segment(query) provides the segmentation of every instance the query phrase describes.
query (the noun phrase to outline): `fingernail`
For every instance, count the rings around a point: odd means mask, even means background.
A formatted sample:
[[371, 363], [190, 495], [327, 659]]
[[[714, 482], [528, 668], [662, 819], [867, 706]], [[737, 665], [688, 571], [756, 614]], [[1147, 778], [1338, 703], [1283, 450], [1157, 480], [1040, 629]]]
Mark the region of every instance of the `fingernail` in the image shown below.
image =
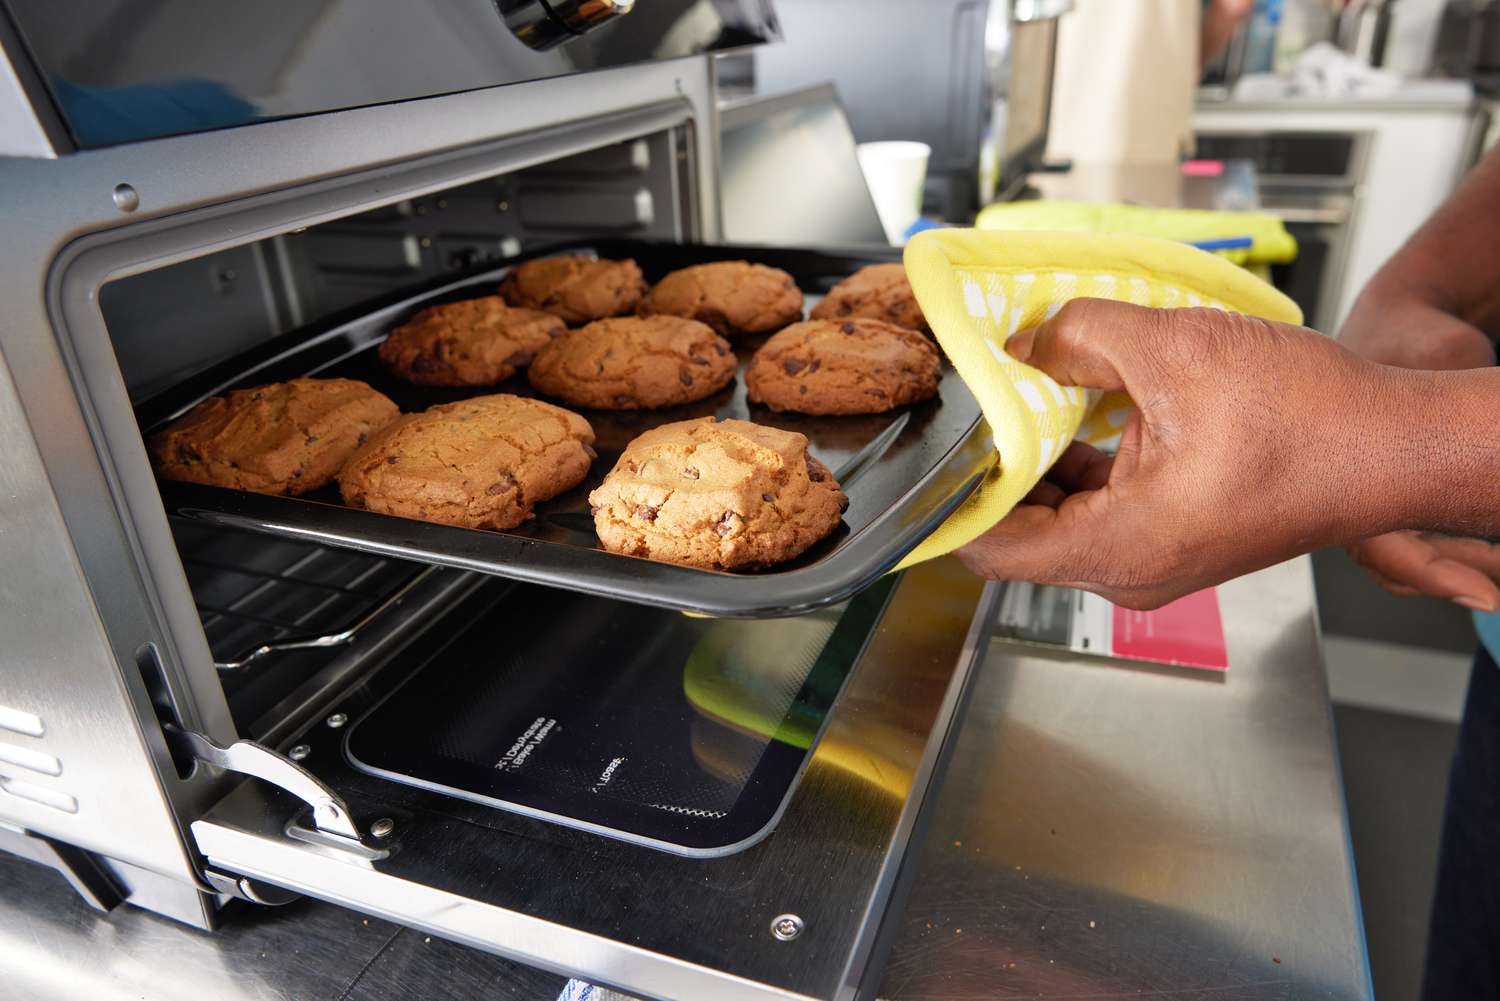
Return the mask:
[[1025, 330], [1012, 335], [1006, 342], [1005, 351], [1018, 361], [1026, 362], [1032, 353], [1034, 342], [1034, 330]]
[[1453, 599], [1457, 604], [1472, 610], [1483, 613], [1493, 613], [1500, 610], [1500, 604], [1492, 599], [1485, 599], [1468, 596], [1460, 596]]

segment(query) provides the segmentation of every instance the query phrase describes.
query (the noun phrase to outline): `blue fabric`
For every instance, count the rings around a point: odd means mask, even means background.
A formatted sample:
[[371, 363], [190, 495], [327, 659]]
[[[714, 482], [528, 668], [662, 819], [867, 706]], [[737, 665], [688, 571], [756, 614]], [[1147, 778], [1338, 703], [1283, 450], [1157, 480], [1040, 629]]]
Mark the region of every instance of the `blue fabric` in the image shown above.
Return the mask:
[[1449, 781], [1422, 994], [1423, 1001], [1500, 1001], [1500, 672], [1491, 653], [1483, 648], [1476, 654]]
[[1488, 652], [1492, 660], [1500, 660], [1500, 612], [1494, 613], [1481, 613], [1475, 612], [1474, 617], [1475, 625], [1481, 641]]

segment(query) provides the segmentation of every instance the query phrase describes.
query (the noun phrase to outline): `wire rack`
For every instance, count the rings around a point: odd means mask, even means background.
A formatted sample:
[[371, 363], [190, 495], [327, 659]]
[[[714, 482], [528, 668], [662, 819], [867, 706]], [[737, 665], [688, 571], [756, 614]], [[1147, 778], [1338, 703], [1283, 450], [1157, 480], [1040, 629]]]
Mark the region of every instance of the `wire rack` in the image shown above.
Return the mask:
[[205, 633], [235, 717], [256, 715], [291, 683], [316, 669], [435, 568], [357, 552], [199, 524], [174, 517], [171, 526]]

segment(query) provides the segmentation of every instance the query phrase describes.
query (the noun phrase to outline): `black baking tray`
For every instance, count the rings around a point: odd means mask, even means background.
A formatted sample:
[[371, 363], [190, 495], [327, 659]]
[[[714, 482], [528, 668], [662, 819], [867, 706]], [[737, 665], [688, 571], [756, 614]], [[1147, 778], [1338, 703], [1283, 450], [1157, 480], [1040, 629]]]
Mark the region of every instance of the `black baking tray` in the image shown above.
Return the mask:
[[[743, 379], [700, 403], [656, 411], [618, 412], [579, 410], [594, 426], [599, 454], [583, 484], [536, 507], [536, 518], [510, 531], [494, 532], [441, 525], [354, 509], [341, 504], [336, 485], [294, 499], [161, 479], [160, 492], [168, 513], [205, 522], [503, 576], [635, 602], [725, 617], [771, 617], [798, 614], [846, 599], [888, 572], [977, 488], [995, 459], [979, 404], [946, 361], [938, 397], [882, 416], [830, 417], [779, 414], [745, 400]], [[812, 451], [833, 471], [850, 500], [837, 530], [794, 561], [751, 573], [710, 571], [610, 553], [599, 547], [586, 500], [632, 438], [659, 424], [707, 415], [739, 418], [806, 434]], [[495, 391], [535, 396], [522, 374], [494, 387], [451, 389], [413, 386], [387, 373], [373, 350], [387, 332], [421, 307], [493, 293], [508, 265], [391, 298], [267, 342], [136, 405], [138, 422], [147, 435], [211, 394], [300, 376], [345, 377], [366, 381], [408, 411]], [[841, 279], [864, 265], [899, 259], [899, 252], [882, 248], [802, 249], [667, 243], [606, 239], [545, 248], [530, 256], [567, 252], [636, 260], [652, 283], [676, 268], [713, 260], [746, 259], [785, 269], [794, 276], [812, 303]], [[765, 337], [733, 338], [742, 367]]]

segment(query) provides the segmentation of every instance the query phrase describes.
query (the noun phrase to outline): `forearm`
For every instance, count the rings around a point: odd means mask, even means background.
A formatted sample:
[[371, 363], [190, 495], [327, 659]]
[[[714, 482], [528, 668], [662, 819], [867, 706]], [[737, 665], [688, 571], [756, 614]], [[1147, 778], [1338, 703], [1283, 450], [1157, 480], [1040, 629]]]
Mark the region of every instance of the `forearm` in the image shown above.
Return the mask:
[[1359, 447], [1369, 453], [1363, 460], [1378, 462], [1380, 472], [1372, 478], [1376, 486], [1370, 499], [1371, 517], [1382, 530], [1417, 529], [1456, 535], [1500, 538], [1500, 426], [1495, 419], [1500, 405], [1500, 368], [1457, 371], [1411, 371], [1382, 368], [1381, 381], [1386, 388], [1384, 399], [1374, 399]]
[[1494, 234], [1500, 219], [1500, 150], [1481, 160], [1451, 197], [1373, 277], [1361, 295], [1347, 326], [1355, 327], [1389, 309], [1419, 305], [1431, 307], [1487, 333], [1492, 340], [1500, 330], [1500, 254], [1496, 253]]

